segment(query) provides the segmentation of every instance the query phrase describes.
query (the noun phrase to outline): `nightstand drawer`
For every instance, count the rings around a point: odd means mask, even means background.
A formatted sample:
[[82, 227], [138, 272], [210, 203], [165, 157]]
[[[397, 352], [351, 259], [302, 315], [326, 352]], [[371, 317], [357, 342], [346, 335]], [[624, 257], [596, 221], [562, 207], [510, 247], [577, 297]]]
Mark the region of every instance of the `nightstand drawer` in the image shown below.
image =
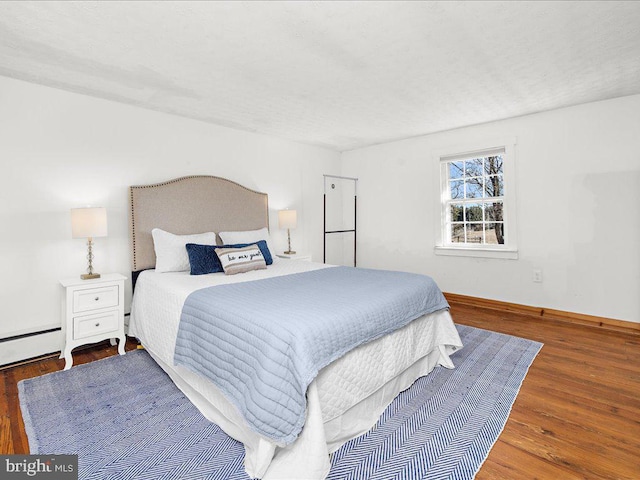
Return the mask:
[[99, 287], [87, 289], [77, 290], [73, 292], [73, 312], [77, 313], [104, 308], [117, 306], [119, 301], [119, 289], [118, 285], [110, 285], [112, 286]]
[[73, 338], [76, 339], [84, 338], [112, 331], [117, 331], [118, 329], [119, 312], [115, 310], [99, 314], [96, 314], [74, 317], [74, 327]]

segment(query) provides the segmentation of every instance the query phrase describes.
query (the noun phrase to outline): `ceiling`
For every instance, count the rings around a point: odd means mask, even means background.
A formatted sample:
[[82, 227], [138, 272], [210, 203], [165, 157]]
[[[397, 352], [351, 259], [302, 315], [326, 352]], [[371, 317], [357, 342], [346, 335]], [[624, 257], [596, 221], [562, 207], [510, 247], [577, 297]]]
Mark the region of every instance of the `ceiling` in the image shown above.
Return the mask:
[[640, 2], [178, 2], [16, 2], [0, 2], [0, 75], [240, 129], [331, 148], [340, 151], [577, 104], [640, 93]]

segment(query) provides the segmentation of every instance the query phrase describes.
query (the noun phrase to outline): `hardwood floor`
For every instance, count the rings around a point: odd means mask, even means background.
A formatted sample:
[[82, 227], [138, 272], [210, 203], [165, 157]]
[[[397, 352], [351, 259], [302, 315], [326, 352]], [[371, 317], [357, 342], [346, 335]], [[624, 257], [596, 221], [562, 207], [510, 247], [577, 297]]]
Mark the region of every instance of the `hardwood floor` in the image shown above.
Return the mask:
[[525, 380], [504, 430], [477, 476], [477, 480], [499, 479], [640, 479], [640, 336], [608, 331], [596, 327], [584, 326], [491, 310], [486, 310], [452, 303], [452, 317], [458, 323], [531, 339], [544, 343]]
[[[452, 314], [456, 322], [544, 342], [544, 346], [531, 367], [504, 430], [477, 476], [477, 480], [586, 479], [640, 479], [640, 337], [606, 330], [452, 303]], [[65, 362], [55, 357], [0, 371], [0, 454], [28, 453], [28, 445], [20, 412], [17, 390], [17, 381], [63, 369]], [[116, 348], [104, 343], [74, 354], [74, 364], [85, 363], [116, 354]], [[135, 343], [128, 341], [127, 350], [135, 348]]]

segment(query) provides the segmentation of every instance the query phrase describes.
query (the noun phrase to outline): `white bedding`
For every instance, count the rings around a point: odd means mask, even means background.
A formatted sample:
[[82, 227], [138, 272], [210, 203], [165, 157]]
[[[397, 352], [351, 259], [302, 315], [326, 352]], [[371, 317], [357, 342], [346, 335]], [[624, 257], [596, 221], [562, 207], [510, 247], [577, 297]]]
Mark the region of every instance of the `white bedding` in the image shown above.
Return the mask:
[[295, 478], [323, 479], [327, 475], [330, 467], [328, 455], [350, 439], [369, 430], [386, 407], [400, 391], [409, 387], [417, 377], [429, 373], [437, 364], [453, 368], [449, 354], [462, 346], [448, 311], [440, 311], [420, 318], [398, 331], [358, 348], [324, 368], [309, 388], [307, 394], [307, 419], [300, 437], [286, 448], [281, 448], [269, 440], [261, 437], [249, 429], [236, 409], [210, 381], [182, 367], [173, 366], [173, 354], [182, 306], [188, 295], [195, 290], [215, 285], [248, 281], [329, 267], [323, 264], [275, 258], [270, 268], [229, 276], [221, 273], [191, 277], [188, 272], [158, 273], [152, 270], [141, 273], [137, 282], [131, 313], [129, 334], [138, 337], [149, 352], [207, 418], [221, 426], [230, 435], [245, 444], [245, 469], [252, 478], [276, 479]]

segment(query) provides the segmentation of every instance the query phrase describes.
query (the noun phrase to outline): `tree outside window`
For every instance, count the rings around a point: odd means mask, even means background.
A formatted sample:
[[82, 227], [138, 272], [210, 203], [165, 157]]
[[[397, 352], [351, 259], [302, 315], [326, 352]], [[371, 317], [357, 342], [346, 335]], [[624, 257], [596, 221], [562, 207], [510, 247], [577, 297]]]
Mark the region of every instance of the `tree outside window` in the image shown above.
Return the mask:
[[493, 245], [505, 245], [504, 194], [504, 174], [503, 167], [504, 161], [502, 153], [493, 155], [481, 156], [445, 161], [447, 180], [447, 189], [445, 193], [445, 224], [448, 244]]

